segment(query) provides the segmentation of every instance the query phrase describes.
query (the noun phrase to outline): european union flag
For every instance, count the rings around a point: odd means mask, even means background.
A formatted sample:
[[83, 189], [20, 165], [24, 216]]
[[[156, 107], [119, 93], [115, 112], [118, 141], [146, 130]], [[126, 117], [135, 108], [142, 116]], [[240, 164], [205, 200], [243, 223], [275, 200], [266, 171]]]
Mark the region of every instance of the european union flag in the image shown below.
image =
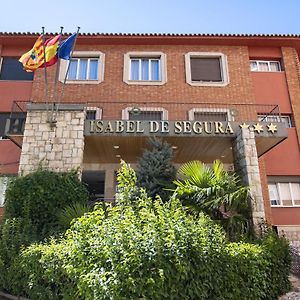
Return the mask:
[[58, 53], [58, 57], [62, 59], [69, 60], [70, 60], [70, 57], [72, 50], [77, 34], [78, 33], [73, 33], [72, 35], [61, 43]]

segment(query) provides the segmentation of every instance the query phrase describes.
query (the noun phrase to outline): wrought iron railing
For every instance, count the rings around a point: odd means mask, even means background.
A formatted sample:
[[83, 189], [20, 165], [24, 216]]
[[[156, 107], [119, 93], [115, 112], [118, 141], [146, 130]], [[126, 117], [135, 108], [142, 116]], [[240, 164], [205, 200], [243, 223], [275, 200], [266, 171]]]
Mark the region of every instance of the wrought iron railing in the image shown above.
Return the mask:
[[10, 116], [6, 121], [6, 126], [5, 133], [7, 136], [18, 135], [23, 135], [25, 126], [26, 118], [26, 103], [28, 103], [29, 102], [19, 101], [14, 101], [10, 115]]

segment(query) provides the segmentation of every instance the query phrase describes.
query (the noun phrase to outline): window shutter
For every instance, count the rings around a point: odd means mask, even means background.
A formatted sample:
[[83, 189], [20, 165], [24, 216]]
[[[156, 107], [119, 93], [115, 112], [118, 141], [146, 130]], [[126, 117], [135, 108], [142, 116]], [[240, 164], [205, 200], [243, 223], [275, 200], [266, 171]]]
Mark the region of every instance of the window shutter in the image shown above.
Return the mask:
[[222, 78], [220, 62], [220, 58], [218, 57], [210, 58], [212, 57], [206, 58], [200, 58], [192, 57], [191, 60], [191, 77], [192, 81], [205, 81], [222, 82]]
[[160, 111], [139, 111], [141, 112], [134, 114], [136, 113], [129, 112], [129, 120], [162, 120], [162, 112]]
[[195, 112], [194, 115], [194, 120], [197, 121], [226, 121], [228, 120], [228, 116], [227, 113], [223, 112], [208, 112], [202, 111], [204, 112]]

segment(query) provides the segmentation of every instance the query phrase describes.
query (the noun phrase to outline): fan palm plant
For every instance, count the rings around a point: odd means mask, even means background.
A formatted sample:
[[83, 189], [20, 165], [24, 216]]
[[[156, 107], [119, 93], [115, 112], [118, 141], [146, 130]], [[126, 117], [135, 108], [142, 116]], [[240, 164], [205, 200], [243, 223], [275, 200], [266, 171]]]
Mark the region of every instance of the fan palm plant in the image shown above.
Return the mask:
[[248, 235], [252, 232], [251, 228], [249, 203], [250, 199], [249, 188], [241, 183], [240, 178], [234, 173], [230, 174], [225, 170], [221, 161], [215, 160], [211, 167], [199, 161], [193, 161], [183, 164], [178, 171], [178, 180], [174, 181], [177, 188], [174, 191], [174, 195], [178, 197], [182, 200], [183, 204], [187, 206], [191, 212], [196, 213], [203, 211], [209, 215], [213, 219], [219, 222], [224, 228], [231, 240], [235, 240], [239, 239], [243, 236]]
[[90, 211], [88, 204], [86, 204], [75, 202], [77, 203], [73, 203], [65, 207], [65, 208], [58, 212], [58, 225], [64, 229], [65, 229], [69, 228], [72, 221], [73, 220], [82, 216], [86, 213]]

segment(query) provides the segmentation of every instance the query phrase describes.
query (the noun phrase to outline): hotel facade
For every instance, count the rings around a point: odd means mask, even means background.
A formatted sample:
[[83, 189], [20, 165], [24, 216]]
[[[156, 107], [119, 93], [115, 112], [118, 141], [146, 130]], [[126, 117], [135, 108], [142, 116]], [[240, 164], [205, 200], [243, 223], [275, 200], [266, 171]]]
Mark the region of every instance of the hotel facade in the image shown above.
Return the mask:
[[293, 242], [300, 243], [300, 153], [299, 149], [300, 119], [300, 36], [280, 35], [203, 35], [149, 34], [81, 34], [78, 38], [71, 62], [61, 61], [59, 68], [54, 67], [47, 68], [48, 90], [46, 97], [44, 70], [40, 69], [33, 73], [25, 73], [17, 59], [32, 47], [39, 34], [29, 33], [0, 33], [0, 206], [4, 201], [4, 193], [10, 177], [27, 174], [42, 166], [53, 170], [62, 171], [78, 168], [83, 181], [87, 183], [95, 198], [113, 201], [116, 187], [116, 172], [121, 158], [134, 166], [147, 145], [147, 138], [157, 136], [171, 144], [175, 154], [174, 163], [178, 166], [186, 161], [197, 160], [210, 163], [219, 158], [229, 170], [236, 170], [251, 189], [253, 219], [256, 224], [265, 219]]

